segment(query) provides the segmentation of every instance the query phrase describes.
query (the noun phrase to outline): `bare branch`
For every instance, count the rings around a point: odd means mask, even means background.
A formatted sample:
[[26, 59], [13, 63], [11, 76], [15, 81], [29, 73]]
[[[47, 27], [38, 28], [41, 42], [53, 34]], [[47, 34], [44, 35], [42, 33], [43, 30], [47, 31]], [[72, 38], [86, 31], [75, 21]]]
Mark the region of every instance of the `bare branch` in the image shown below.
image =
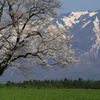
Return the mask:
[[[0, 0], [0, 75], [2, 75], [6, 69], [10, 67], [11, 66], [15, 66], [14, 64], [15, 62], [20, 63], [19, 59], [26, 60], [28, 57], [29, 61], [31, 57], [30, 65], [32, 62], [36, 62], [36, 64], [41, 65], [50, 66], [48, 67], [56, 65], [65, 66], [74, 61], [73, 58], [73, 51], [69, 48], [70, 40], [65, 34], [66, 33], [65, 29], [59, 28], [52, 25], [52, 20], [49, 18], [53, 18], [57, 16], [55, 9], [60, 7], [61, 5], [61, 3], [59, 1], [55, 0], [2, 0], [2, 3]], [[20, 67], [17, 67], [22, 70], [23, 69], [20, 65]]]

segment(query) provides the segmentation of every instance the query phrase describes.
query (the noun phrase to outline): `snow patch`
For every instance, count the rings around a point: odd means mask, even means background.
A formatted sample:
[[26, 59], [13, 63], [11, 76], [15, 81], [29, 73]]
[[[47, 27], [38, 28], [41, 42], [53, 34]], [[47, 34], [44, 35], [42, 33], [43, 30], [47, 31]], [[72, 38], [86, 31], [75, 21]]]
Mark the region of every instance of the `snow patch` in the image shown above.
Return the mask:
[[90, 13], [89, 14], [90, 18], [91, 17], [97, 14], [97, 12], [92, 12]]
[[73, 12], [72, 11], [71, 16], [73, 16], [77, 18], [81, 17], [80, 16], [90, 13], [87, 11], [83, 11], [85, 12]]
[[87, 22], [81, 27], [84, 28], [91, 22], [91, 20]]
[[97, 16], [94, 22], [93, 21], [94, 27], [93, 29], [95, 31], [93, 32], [100, 33], [100, 26], [99, 28], [100, 25], [98, 17]]

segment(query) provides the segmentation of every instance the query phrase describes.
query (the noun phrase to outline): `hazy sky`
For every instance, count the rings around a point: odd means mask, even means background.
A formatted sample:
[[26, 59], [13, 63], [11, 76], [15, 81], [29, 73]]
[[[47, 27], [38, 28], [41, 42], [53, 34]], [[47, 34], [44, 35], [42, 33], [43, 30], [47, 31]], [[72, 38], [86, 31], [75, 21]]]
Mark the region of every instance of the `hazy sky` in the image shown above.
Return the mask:
[[59, 11], [63, 12], [76, 11], [82, 11], [87, 10], [94, 11], [100, 9], [100, 0], [59, 0], [61, 1], [63, 5], [62, 10]]

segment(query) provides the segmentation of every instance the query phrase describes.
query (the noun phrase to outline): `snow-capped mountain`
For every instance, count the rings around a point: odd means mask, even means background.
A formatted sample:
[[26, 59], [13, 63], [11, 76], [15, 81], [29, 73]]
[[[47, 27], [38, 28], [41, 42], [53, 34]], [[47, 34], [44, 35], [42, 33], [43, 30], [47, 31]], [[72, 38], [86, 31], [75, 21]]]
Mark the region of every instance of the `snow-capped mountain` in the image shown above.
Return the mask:
[[[60, 79], [65, 77], [73, 79], [81, 77], [87, 79], [99, 79], [100, 81], [100, 10], [96, 10], [98, 11], [87, 11], [77, 12], [73, 12], [62, 14], [57, 18], [52, 21], [54, 26], [61, 27], [68, 30], [68, 33], [71, 38], [72, 38], [73, 42], [71, 46], [75, 51], [75, 53], [78, 59], [79, 59], [78, 63], [76, 63], [72, 65], [67, 69], [54, 68], [54, 71], [53, 69], [49, 69], [45, 71], [44, 70], [40, 68], [38, 69], [36, 74], [30, 77], [32, 78], [29, 79]], [[8, 79], [12, 77], [12, 81], [13, 81], [13, 77], [11, 76], [9, 76]], [[4, 75], [5, 78], [8, 75]]]
[[83, 11], [85, 12], [72, 12], [67, 14], [63, 14], [56, 19], [53, 20], [53, 22], [56, 26], [65, 28], [66, 29], [69, 31], [69, 35], [73, 38], [72, 39], [76, 41], [77, 42], [74, 42], [72, 46], [74, 50], [75, 49], [78, 49], [80, 53], [81, 52], [91, 52], [95, 55], [98, 55], [99, 54], [100, 44], [100, 11], [91, 12], [87, 11]]
[[96, 11], [93, 12], [91, 11], [77, 12], [71, 12], [67, 14], [63, 14], [59, 16], [59, 18], [53, 20], [53, 22], [56, 26], [61, 27], [62, 27], [68, 30], [69, 34], [75, 42], [73, 42], [72, 47], [76, 52], [77, 57], [79, 58], [79, 62], [76, 64], [74, 64], [72, 70], [74, 71], [70, 72], [73, 74], [78, 73], [80, 72], [79, 76], [81, 77], [85, 77], [93, 79], [100, 79], [100, 10]]

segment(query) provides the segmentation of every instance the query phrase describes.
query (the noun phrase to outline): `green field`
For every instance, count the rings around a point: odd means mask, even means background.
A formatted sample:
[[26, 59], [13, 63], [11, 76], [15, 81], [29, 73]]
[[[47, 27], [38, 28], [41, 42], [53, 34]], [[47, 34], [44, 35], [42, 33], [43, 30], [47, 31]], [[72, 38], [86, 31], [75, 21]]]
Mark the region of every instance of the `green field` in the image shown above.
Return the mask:
[[6, 87], [8, 88], [4, 87], [6, 88], [0, 88], [0, 100], [100, 100], [100, 90], [82, 89], [52, 89], [54, 88], [49, 89], [41, 88], [42, 89], [28, 88], [22, 88], [18, 87], [14, 88]]

